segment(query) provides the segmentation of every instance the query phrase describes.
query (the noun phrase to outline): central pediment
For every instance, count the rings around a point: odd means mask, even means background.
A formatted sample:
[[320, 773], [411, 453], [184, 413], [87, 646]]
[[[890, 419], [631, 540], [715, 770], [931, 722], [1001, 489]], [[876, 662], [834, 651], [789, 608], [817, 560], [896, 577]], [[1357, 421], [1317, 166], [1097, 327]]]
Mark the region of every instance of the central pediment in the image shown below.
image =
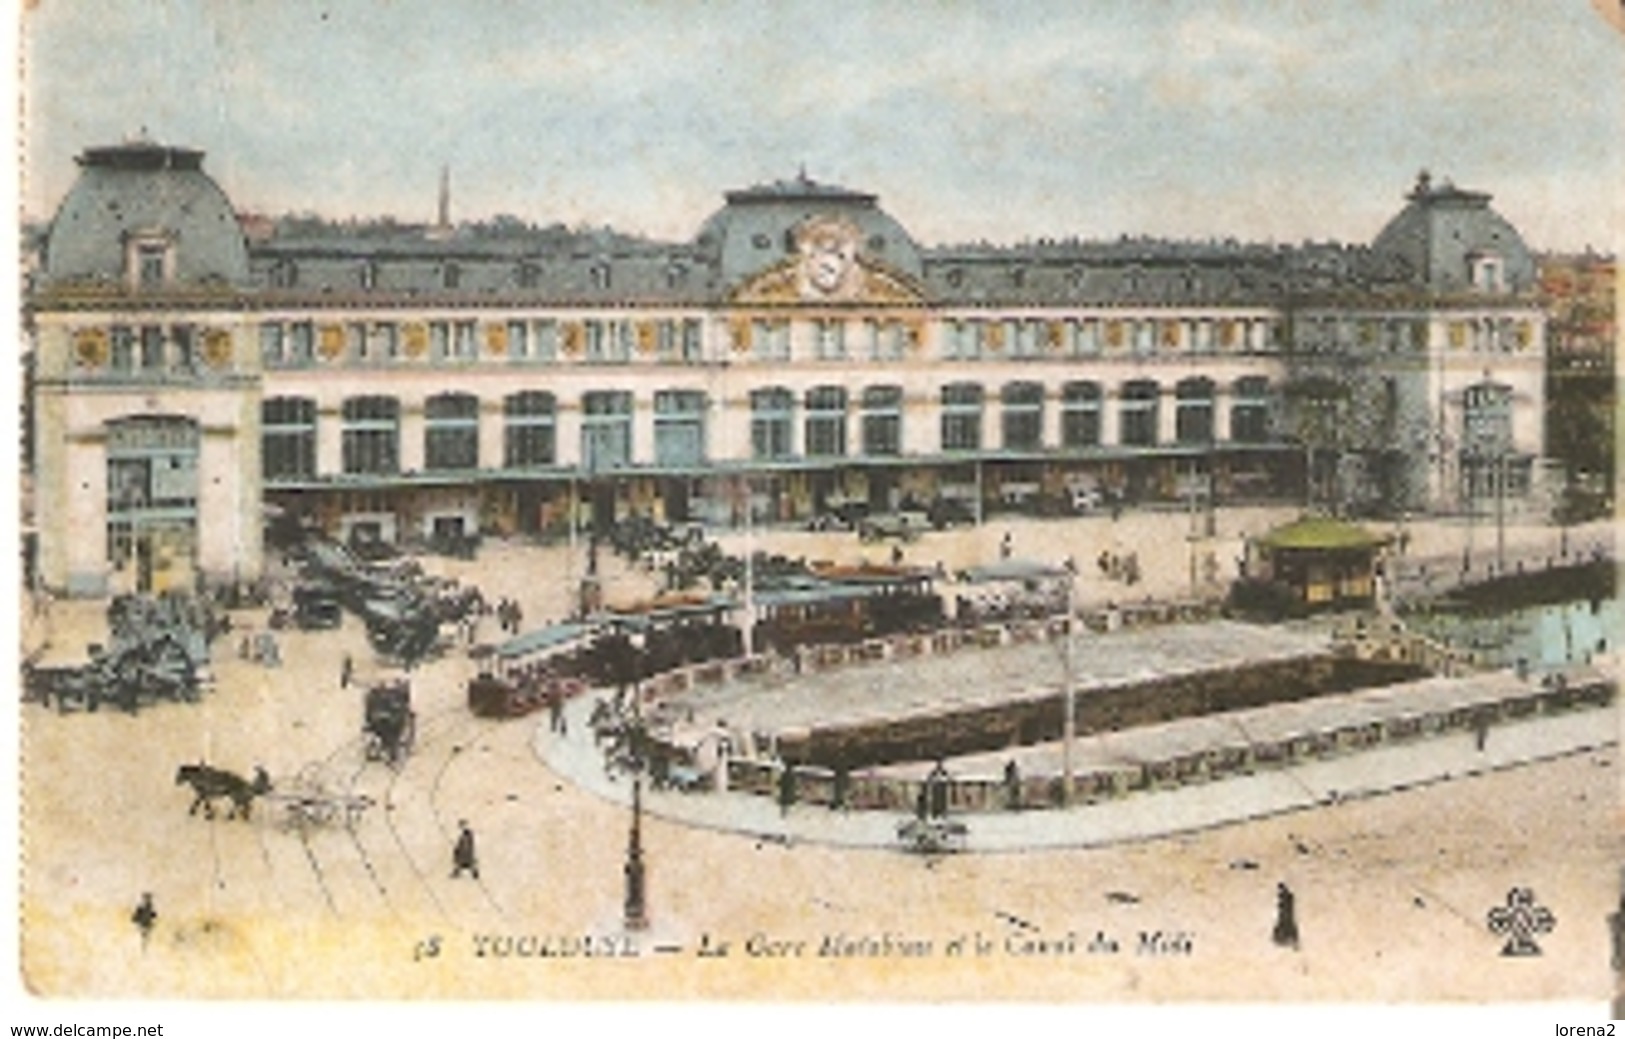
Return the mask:
[[743, 282], [729, 294], [729, 301], [742, 304], [876, 305], [915, 304], [925, 302], [925, 293], [914, 281], [899, 273], [857, 256], [839, 281], [826, 291], [809, 276], [800, 258], [787, 259]]
[[743, 282], [730, 294], [734, 302], [780, 304], [887, 304], [923, 302], [921, 288], [899, 273], [874, 262], [860, 252], [861, 231], [851, 220], [837, 216], [816, 216], [803, 221], [793, 230], [794, 254]]

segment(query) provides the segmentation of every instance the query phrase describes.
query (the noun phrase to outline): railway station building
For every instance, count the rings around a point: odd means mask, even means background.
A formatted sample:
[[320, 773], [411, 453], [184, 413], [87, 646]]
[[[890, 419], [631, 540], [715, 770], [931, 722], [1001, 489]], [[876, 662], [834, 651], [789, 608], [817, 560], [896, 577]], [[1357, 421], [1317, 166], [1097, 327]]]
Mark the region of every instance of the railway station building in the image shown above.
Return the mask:
[[334, 225], [253, 235], [196, 150], [141, 141], [84, 150], [25, 291], [38, 583], [61, 594], [94, 595], [260, 576], [267, 514], [293, 515], [339, 538], [411, 543], [478, 533], [550, 536], [575, 517], [643, 514], [667, 522], [803, 522], [853, 500], [880, 511], [954, 501], [976, 516], [997, 508], [1070, 510], [1208, 501], [1319, 503], [1326, 511], [1389, 514], [1474, 507], [1547, 508], [1543, 384], [1545, 329], [1529, 247], [1483, 194], [1420, 177], [1369, 245], [1043, 240], [1016, 245], [923, 245], [870, 194], [799, 177], [728, 192], [690, 241], [662, 242], [607, 232], [449, 225], [444, 198], [438, 224], [363, 233]]

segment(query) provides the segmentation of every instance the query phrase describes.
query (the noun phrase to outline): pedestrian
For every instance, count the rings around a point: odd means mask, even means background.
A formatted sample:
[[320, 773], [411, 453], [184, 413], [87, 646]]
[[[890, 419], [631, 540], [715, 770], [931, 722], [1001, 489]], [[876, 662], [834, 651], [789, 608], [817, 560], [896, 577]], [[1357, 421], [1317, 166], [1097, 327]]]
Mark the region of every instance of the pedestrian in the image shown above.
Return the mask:
[[1277, 914], [1273, 934], [1274, 943], [1281, 946], [1297, 949], [1299, 945], [1299, 933], [1295, 915], [1295, 895], [1285, 883], [1277, 883]]
[[1013, 538], [1011, 532], [1007, 530], [1003, 534], [1000, 544], [1000, 559], [1010, 559], [1013, 552]]
[[938, 758], [935, 765], [927, 778], [926, 787], [929, 792], [928, 809], [930, 817], [939, 819], [947, 817], [950, 779], [943, 758]]
[[1481, 753], [1486, 747], [1489, 724], [1489, 716], [1482, 711], [1474, 715], [1473, 726], [1476, 750]]
[[151, 892], [143, 892], [131, 917], [132, 922], [137, 926], [141, 937], [142, 950], [145, 951], [152, 932], [155, 926], [158, 915], [153, 904]]
[[1021, 779], [1018, 765], [1016, 759], [1012, 758], [1007, 761], [1004, 770], [1004, 783], [1006, 794], [1006, 808], [1013, 811], [1021, 809]]
[[788, 763], [784, 763], [779, 778], [779, 804], [781, 811], [781, 816], [787, 815], [789, 809], [795, 802], [797, 794], [794, 768]]
[[562, 733], [564, 729], [563, 696], [560, 690], [555, 689], [548, 695], [548, 704], [550, 715], [550, 730], [555, 733]]
[[465, 871], [469, 872], [476, 881], [480, 878], [476, 854], [474, 835], [466, 820], [459, 820], [459, 835], [453, 850], [453, 870], [450, 876], [454, 879], [458, 877]]
[[900, 545], [893, 545], [891, 552], [891, 562], [893, 566], [899, 566], [903, 563], [904, 555], [903, 551]]
[[343, 657], [341, 669], [341, 689], [348, 689], [351, 683], [353, 676], [353, 659], [349, 653], [345, 653]]

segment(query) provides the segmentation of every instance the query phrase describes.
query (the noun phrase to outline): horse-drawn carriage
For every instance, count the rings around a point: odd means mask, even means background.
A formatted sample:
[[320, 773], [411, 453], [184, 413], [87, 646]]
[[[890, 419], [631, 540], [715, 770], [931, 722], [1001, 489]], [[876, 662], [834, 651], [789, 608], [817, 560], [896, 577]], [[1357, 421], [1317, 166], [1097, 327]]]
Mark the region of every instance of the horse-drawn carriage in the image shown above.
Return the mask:
[[365, 694], [363, 733], [367, 758], [374, 761], [385, 761], [396, 767], [415, 742], [416, 715], [411, 705], [410, 683], [403, 678], [372, 685]]

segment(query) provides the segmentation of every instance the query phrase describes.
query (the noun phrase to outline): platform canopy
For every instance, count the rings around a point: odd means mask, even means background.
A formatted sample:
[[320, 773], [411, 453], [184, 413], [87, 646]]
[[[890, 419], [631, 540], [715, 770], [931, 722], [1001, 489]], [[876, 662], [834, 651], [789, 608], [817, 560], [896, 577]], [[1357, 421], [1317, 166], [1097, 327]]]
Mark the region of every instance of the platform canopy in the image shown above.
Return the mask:
[[1356, 524], [1324, 517], [1305, 517], [1272, 530], [1257, 539], [1260, 545], [1271, 550], [1326, 551], [1369, 549], [1385, 543], [1388, 539]]

